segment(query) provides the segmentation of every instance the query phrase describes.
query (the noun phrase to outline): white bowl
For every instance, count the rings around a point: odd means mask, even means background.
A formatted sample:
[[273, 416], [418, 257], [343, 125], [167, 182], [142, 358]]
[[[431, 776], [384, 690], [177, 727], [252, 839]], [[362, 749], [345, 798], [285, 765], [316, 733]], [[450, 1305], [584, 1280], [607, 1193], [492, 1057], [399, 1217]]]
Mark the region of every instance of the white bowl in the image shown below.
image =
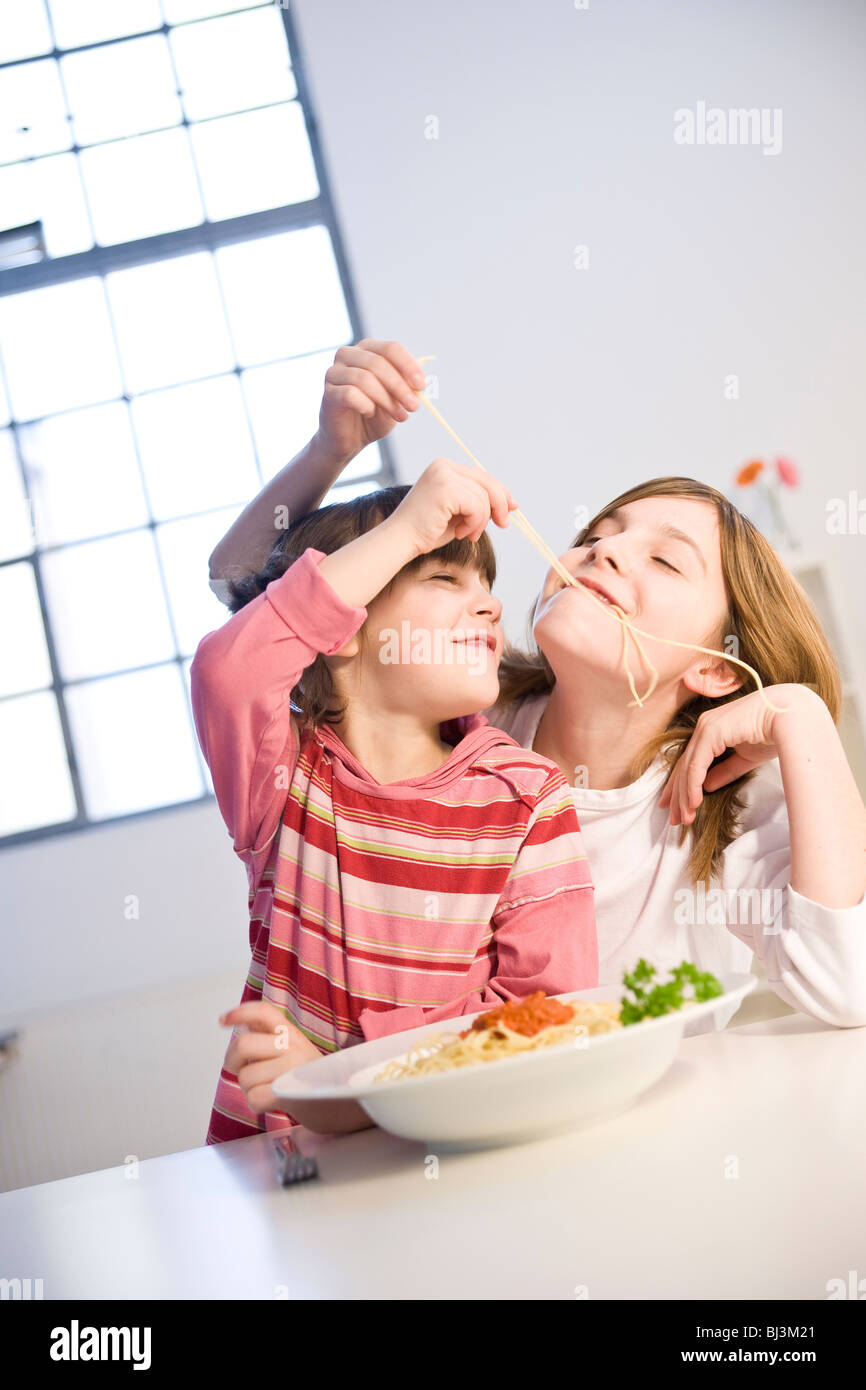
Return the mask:
[[[402, 1080], [377, 1082], [373, 1079], [390, 1059], [404, 1060], [410, 1049], [434, 1033], [464, 1030], [478, 1014], [473, 1014], [424, 1026], [331, 1053], [282, 1075], [272, 1085], [290, 1113], [292, 1101], [353, 1099], [358, 1102], [377, 1125], [394, 1134], [444, 1152], [504, 1145], [578, 1128], [626, 1109], [669, 1070], [684, 1032], [699, 1020], [725, 1009], [729, 1018], [735, 1006], [757, 985], [755, 975], [726, 973], [719, 976], [725, 992], [711, 1000], [622, 1028], [508, 1058]], [[623, 991], [604, 987], [554, 996], [564, 1001], [618, 999]]]

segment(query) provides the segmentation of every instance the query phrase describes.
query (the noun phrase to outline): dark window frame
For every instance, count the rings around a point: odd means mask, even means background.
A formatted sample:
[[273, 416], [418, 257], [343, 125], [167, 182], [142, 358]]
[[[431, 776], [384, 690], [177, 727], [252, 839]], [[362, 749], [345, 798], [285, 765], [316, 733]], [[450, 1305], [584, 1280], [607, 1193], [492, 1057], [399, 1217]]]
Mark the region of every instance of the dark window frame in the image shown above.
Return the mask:
[[[364, 337], [346, 253], [336, 216], [297, 32], [287, 6], [278, 4], [297, 88], [296, 100], [301, 107], [319, 187], [319, 195], [312, 200], [214, 222], [207, 219], [197, 226], [63, 256], [0, 270], [0, 297], [155, 262], [202, 250], [206, 251], [276, 233], [323, 225], [329, 233], [352, 332], [352, 343]], [[62, 679], [41, 569], [42, 554], [119, 534], [132, 534], [162, 525], [152, 515], [146, 525], [54, 545], [35, 545], [33, 552], [0, 561], [0, 568], [28, 561], [33, 567], [52, 677], [49, 687], [0, 697], [4, 701], [51, 690], [56, 699], [76, 806], [74, 819], [0, 836], [0, 850], [60, 835], [99, 829], [181, 810], [215, 800], [210, 789], [199, 797], [96, 820], [87, 815], [64, 691], [72, 686], [172, 664], [162, 661], [73, 680]], [[162, 33], [167, 36], [174, 26], [166, 23], [157, 28], [68, 49], [56, 49], [1, 65], [5, 69]], [[353, 485], [370, 479], [386, 487], [398, 480], [387, 438], [378, 442], [383, 467], [352, 480]], [[25, 496], [29, 495], [19, 435], [20, 421], [15, 420], [10, 401], [10, 422], [7, 426], [15, 446]], [[183, 665], [190, 659], [180, 652], [171, 612], [167, 604], [176, 647], [175, 662], [184, 681]], [[196, 518], [225, 507], [206, 507], [186, 515]], [[158, 545], [154, 547], [166, 596], [167, 587]], [[111, 399], [130, 403], [132, 396], [125, 392]], [[59, 412], [25, 422], [30, 426]], [[190, 125], [184, 113], [178, 128]], [[243, 369], [237, 363], [233, 370], [239, 379]], [[73, 143], [69, 152], [76, 154], [81, 147]], [[248, 10], [228, 11], [240, 15]]]

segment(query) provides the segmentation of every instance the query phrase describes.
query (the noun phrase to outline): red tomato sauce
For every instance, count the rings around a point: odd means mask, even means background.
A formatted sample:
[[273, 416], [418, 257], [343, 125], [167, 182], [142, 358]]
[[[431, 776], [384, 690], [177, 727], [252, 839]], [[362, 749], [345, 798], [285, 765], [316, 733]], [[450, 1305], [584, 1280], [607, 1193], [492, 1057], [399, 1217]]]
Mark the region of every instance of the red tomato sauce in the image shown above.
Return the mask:
[[502, 1023], [512, 1031], [525, 1036], [533, 1036], [545, 1028], [569, 1022], [574, 1016], [574, 1010], [571, 1006], [546, 996], [539, 990], [521, 1001], [510, 1001], [477, 1017], [469, 1028], [459, 1035], [464, 1038], [472, 1031], [482, 1031]]

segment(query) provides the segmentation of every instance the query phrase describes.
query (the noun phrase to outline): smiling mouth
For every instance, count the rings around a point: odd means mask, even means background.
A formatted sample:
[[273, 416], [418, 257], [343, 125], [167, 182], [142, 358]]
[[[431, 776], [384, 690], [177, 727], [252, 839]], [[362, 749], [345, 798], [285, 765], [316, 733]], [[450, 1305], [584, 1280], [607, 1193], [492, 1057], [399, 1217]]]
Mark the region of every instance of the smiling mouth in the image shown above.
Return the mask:
[[560, 580], [558, 589], [565, 589], [579, 586], [588, 590], [594, 597], [607, 606], [614, 608], [627, 615], [625, 607], [594, 582], [580, 576], [575, 576], [576, 585], [567, 585]]
[[486, 634], [479, 632], [476, 636], [452, 639], [457, 643], [480, 648], [486, 645], [489, 651], [496, 653], [496, 638], [491, 634]]
[[[593, 593], [596, 597], [609, 606], [614, 606], [614, 600], [600, 587], [582, 578], [578, 577], [578, 583]], [[620, 607], [622, 605], [615, 605]]]

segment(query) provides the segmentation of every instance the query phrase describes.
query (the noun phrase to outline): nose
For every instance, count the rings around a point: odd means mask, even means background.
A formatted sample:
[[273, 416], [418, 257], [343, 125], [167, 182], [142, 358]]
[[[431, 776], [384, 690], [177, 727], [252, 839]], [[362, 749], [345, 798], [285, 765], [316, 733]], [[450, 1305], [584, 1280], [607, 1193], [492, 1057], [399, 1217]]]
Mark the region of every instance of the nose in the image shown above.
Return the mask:
[[496, 624], [500, 619], [503, 606], [501, 601], [481, 585], [479, 591], [471, 606], [474, 613], [480, 616], [484, 616]]
[[587, 561], [602, 568], [608, 568], [625, 577], [629, 572], [629, 566], [626, 548], [621, 534], [599, 538], [589, 547]]

